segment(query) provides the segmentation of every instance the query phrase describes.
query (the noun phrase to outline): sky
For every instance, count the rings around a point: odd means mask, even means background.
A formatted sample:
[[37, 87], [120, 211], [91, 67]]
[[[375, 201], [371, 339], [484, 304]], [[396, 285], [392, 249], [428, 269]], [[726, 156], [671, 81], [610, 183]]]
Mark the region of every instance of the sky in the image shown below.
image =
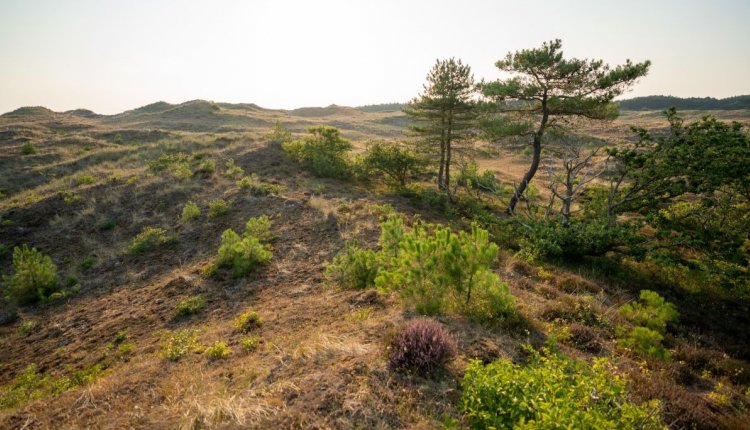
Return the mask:
[[496, 79], [502, 76], [493, 63], [511, 51], [540, 46], [543, 41], [561, 38], [566, 56], [601, 59], [612, 65], [649, 59], [654, 63], [648, 76], [640, 80], [624, 98], [657, 94], [685, 97], [725, 97], [750, 93], [750, 0], [677, 1], [669, 0], [534, 0], [530, 1], [478, 0], [272, 1], [191, 0], [0, 0], [0, 113], [24, 106], [44, 106], [59, 111], [85, 107], [98, 113], [113, 114], [161, 100], [175, 104], [194, 99], [257, 104], [264, 107], [289, 109], [303, 106], [358, 105], [405, 101], [417, 95], [434, 60], [455, 57], [472, 67], [476, 79]]

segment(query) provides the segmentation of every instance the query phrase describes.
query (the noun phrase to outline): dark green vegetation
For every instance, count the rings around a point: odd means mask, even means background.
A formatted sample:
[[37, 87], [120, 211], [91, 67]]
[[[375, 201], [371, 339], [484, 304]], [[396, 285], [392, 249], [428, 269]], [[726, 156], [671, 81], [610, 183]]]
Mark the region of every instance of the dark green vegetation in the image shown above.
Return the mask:
[[638, 97], [624, 100], [617, 102], [621, 109], [628, 110], [665, 110], [671, 108], [675, 108], [679, 110], [721, 110], [750, 109], [750, 95], [744, 95], [720, 99], [710, 97], [698, 98], [682, 98], [670, 96], [654, 96]]
[[[717, 111], [718, 118], [673, 111], [616, 117], [611, 98], [644, 72], [648, 63], [610, 68], [596, 61], [566, 59], [555, 40], [540, 48], [516, 52], [498, 64], [518, 71], [518, 79], [473, 86], [469, 67], [457, 60], [438, 61], [421, 95], [409, 105], [411, 118], [394, 106], [357, 109], [335, 106], [274, 112], [254, 105], [195, 101], [174, 105], [161, 102], [111, 117], [25, 108], [0, 119], [0, 191], [0, 270], [4, 275], [0, 305], [0, 427], [77, 428], [123, 427], [178, 428], [487, 428], [571, 426], [597, 428], [742, 428], [750, 419], [748, 333], [748, 138], [744, 126], [724, 120], [748, 118]], [[539, 169], [519, 195], [517, 184], [538, 155]], [[545, 112], [542, 84], [547, 85], [547, 126], [538, 134]], [[556, 82], [535, 81], [531, 72], [543, 70]], [[36, 153], [21, 154], [26, 144]]]

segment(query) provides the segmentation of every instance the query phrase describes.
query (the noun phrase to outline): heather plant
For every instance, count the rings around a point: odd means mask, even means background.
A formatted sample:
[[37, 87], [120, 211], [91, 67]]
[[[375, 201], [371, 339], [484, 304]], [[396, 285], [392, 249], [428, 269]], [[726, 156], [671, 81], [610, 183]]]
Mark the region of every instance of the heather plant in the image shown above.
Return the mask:
[[169, 236], [165, 229], [150, 226], [143, 229], [141, 233], [134, 237], [128, 249], [128, 253], [136, 255], [147, 251], [173, 242], [175, 239]]
[[187, 201], [182, 209], [181, 219], [183, 223], [187, 223], [192, 221], [200, 217], [201, 213], [201, 209], [197, 204], [192, 201]]
[[625, 382], [619, 375], [612, 373], [610, 363], [605, 359], [595, 359], [591, 365], [585, 362], [571, 360], [557, 355], [543, 356], [534, 352], [530, 361], [525, 367], [504, 359], [485, 365], [480, 360], [474, 360], [469, 363], [461, 385], [463, 389], [460, 408], [472, 429], [518, 428], [531, 429], [560, 428], [619, 429], [666, 429], [660, 418], [658, 400], [638, 405], [629, 401]]
[[419, 318], [408, 322], [401, 332], [394, 337], [389, 347], [389, 364], [396, 369], [412, 371], [422, 375], [428, 375], [443, 367], [446, 363], [454, 357], [456, 352], [456, 344], [452, 337], [441, 324], [431, 319]]
[[56, 267], [49, 256], [44, 255], [35, 248], [30, 248], [25, 244], [21, 247], [15, 247], [13, 251], [12, 262], [14, 274], [10, 276], [3, 276], [5, 293], [7, 298], [23, 304], [45, 299], [60, 287]]

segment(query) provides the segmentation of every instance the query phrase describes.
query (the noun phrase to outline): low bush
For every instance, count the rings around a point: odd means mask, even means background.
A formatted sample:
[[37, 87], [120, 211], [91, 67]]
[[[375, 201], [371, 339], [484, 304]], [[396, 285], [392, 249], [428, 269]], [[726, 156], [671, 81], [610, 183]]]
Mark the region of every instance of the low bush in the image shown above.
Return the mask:
[[24, 155], [32, 155], [37, 153], [36, 147], [30, 142], [28, 142], [21, 146], [21, 154]]
[[227, 343], [223, 341], [216, 341], [213, 345], [206, 348], [204, 354], [211, 360], [217, 360], [227, 358], [231, 353], [231, 351], [227, 345]]
[[414, 152], [404, 148], [400, 144], [381, 142], [376, 141], [368, 145], [364, 156], [361, 161], [366, 171], [374, 171], [384, 176], [391, 182], [400, 186], [405, 186], [409, 177], [419, 173], [424, 163], [422, 159]]
[[256, 335], [251, 336], [245, 336], [241, 339], [241, 343], [243, 348], [246, 352], [252, 352], [256, 350], [260, 346], [261, 338]]
[[75, 186], [90, 185], [96, 183], [96, 179], [94, 176], [88, 175], [78, 175], [74, 178], [74, 182], [73, 180]]
[[624, 380], [609, 370], [609, 363], [604, 359], [595, 359], [592, 365], [556, 356], [544, 357], [535, 352], [527, 366], [520, 366], [504, 359], [485, 365], [480, 360], [474, 360], [469, 363], [461, 385], [463, 389], [460, 405], [460, 409], [466, 417], [470, 426], [476, 429], [527, 428], [649, 429], [664, 429], [665, 425], [660, 421], [658, 400], [637, 405], [629, 402]]
[[187, 223], [196, 219], [200, 217], [201, 213], [200, 207], [195, 203], [191, 201], [185, 202], [182, 212], [181, 217], [182, 223]]
[[223, 199], [219, 198], [212, 200], [209, 204], [209, 208], [208, 213], [209, 217], [214, 218], [218, 217], [223, 216], [229, 213], [230, 209], [230, 204]]
[[152, 249], [174, 242], [174, 238], [170, 237], [164, 229], [156, 227], [146, 227], [135, 237], [133, 239], [127, 250], [129, 254], [137, 255]]
[[301, 139], [283, 144], [284, 151], [293, 159], [310, 170], [318, 176], [323, 177], [345, 178], [351, 176], [347, 153], [351, 150], [352, 144], [341, 137], [338, 128], [327, 126], [316, 126], [309, 128], [310, 134]]
[[214, 173], [216, 169], [216, 164], [215, 160], [211, 159], [207, 159], [201, 161], [196, 172], [200, 174], [210, 175]]
[[230, 158], [226, 161], [225, 166], [226, 167], [225, 174], [227, 176], [236, 179], [244, 175], [244, 171], [241, 167], [236, 165], [234, 159]]
[[215, 267], [230, 267], [234, 277], [242, 277], [255, 270], [261, 265], [267, 264], [270, 260], [272, 255], [267, 245], [263, 245], [258, 238], [249, 236], [241, 237], [231, 229], [226, 229], [221, 236], [221, 244], [218, 250], [218, 255], [215, 261]]
[[246, 237], [253, 237], [264, 243], [272, 241], [274, 236], [271, 230], [272, 222], [267, 215], [263, 215], [263, 216], [251, 218], [247, 221], [243, 235]]
[[631, 302], [624, 305], [620, 308], [620, 313], [634, 324], [645, 327], [660, 333], [664, 333], [668, 324], [676, 321], [679, 315], [675, 306], [667, 301], [657, 293], [649, 290], [640, 290], [640, 302]]
[[176, 309], [176, 314], [179, 316], [186, 316], [196, 314], [200, 312], [205, 306], [205, 300], [202, 296], [198, 295], [187, 298], [181, 301], [178, 305]]
[[431, 319], [419, 318], [408, 322], [404, 328], [392, 340], [389, 350], [389, 364], [396, 369], [412, 371], [422, 375], [427, 375], [441, 368], [456, 355], [456, 344], [452, 337], [441, 324]]
[[637, 354], [643, 356], [649, 356], [661, 359], [669, 359], [670, 353], [662, 347], [663, 336], [657, 331], [646, 327], [636, 326], [623, 338], [619, 340], [620, 344]]
[[264, 321], [257, 311], [251, 310], [247, 310], [239, 315], [234, 323], [234, 328], [243, 333], [247, 333], [263, 326]]
[[100, 363], [56, 377], [39, 374], [37, 364], [29, 364], [23, 372], [17, 375], [13, 381], [4, 386], [0, 386], [0, 409], [13, 408], [29, 401], [50, 396], [56, 396], [70, 389], [91, 383], [104, 372], [105, 366]]
[[347, 242], [345, 250], [337, 254], [331, 262], [326, 265], [325, 274], [329, 282], [333, 283], [345, 289], [364, 289], [375, 285], [375, 281], [380, 265], [378, 253], [374, 251], [358, 248], [355, 243]]
[[264, 196], [272, 194], [279, 194], [282, 190], [281, 186], [259, 180], [255, 174], [244, 177], [237, 181], [237, 186], [244, 190], [249, 190], [252, 195], [259, 196]]
[[8, 299], [15, 300], [23, 304], [45, 299], [60, 288], [56, 265], [52, 261], [50, 257], [43, 254], [36, 249], [24, 244], [23, 246], [14, 248], [12, 257], [13, 275], [9, 276], [3, 276], [5, 294]]
[[189, 352], [198, 350], [200, 347], [197, 341], [197, 334], [192, 330], [179, 330], [169, 334], [163, 345], [162, 352], [162, 356], [169, 361], [178, 361], [181, 357]]

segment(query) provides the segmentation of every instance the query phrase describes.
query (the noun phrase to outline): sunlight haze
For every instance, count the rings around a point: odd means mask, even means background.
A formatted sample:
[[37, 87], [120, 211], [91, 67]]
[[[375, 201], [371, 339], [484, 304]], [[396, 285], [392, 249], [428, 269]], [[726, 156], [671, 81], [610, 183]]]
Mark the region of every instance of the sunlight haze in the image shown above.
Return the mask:
[[600, 58], [615, 66], [628, 59], [653, 61], [651, 72], [624, 97], [660, 94], [684, 97], [725, 97], [750, 93], [750, 57], [746, 43], [750, 40], [750, 3], [742, 1], [541, 1], [525, 2], [485, 1], [388, 1], [368, 2], [346, 1], [77, 1], [5, 0], [0, 3], [0, 113], [23, 106], [40, 105], [59, 111], [83, 107], [110, 115], [160, 100], [177, 103], [192, 99], [252, 103], [273, 109], [335, 104], [352, 106], [408, 100], [421, 91], [425, 75], [437, 58], [458, 57], [471, 66], [476, 78], [494, 79], [500, 75], [492, 64], [510, 51], [538, 46], [546, 40], [561, 38], [566, 56]]

